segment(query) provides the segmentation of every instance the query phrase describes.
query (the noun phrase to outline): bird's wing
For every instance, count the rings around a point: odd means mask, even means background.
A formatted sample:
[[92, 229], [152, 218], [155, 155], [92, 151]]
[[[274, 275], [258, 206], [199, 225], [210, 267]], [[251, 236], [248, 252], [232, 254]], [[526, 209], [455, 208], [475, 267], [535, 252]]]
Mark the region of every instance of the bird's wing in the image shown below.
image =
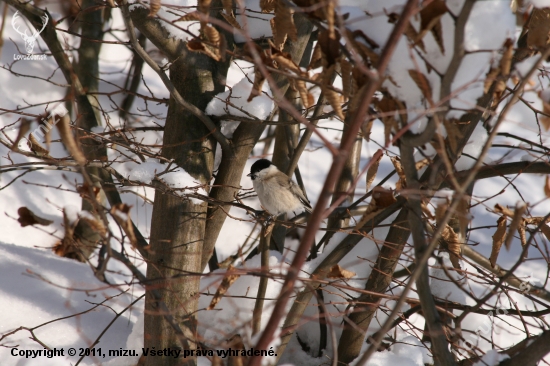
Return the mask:
[[309, 201], [304, 194], [301, 188], [293, 181], [289, 179], [289, 187], [292, 192], [298, 197], [300, 201], [304, 206], [305, 209], [309, 212], [311, 212], [312, 208], [312, 207]]
[[306, 210], [306, 211], [310, 212], [312, 211], [312, 207], [309, 201], [304, 194], [300, 187], [293, 181], [289, 177], [280, 175], [270, 177], [273, 179], [276, 179], [278, 184], [284, 187], [292, 192], [299, 200]]

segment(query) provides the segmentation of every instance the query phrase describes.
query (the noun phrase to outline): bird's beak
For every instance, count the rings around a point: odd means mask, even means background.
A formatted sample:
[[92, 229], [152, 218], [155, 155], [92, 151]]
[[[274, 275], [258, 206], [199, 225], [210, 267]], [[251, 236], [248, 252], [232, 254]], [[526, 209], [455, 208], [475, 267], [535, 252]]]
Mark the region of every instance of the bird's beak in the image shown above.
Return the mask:
[[246, 175], [248, 176], [246, 177], [251, 177], [252, 175], [252, 173], [250, 173]]

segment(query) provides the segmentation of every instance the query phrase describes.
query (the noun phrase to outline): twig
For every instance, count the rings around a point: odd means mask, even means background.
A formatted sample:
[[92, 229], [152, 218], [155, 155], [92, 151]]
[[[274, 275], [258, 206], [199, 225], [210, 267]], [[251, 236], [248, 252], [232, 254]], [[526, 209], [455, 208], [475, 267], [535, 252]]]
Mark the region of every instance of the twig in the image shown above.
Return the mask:
[[[254, 335], [260, 332], [261, 328], [261, 321], [264, 304], [264, 300], [269, 280], [267, 276], [260, 277], [256, 301], [253, 311], [252, 326], [252, 334]], [[260, 244], [261, 250], [261, 270], [269, 274], [269, 250], [271, 235], [271, 231], [267, 232], [267, 228], [263, 224], [261, 232]]]
[[[418, 8], [418, 0], [409, 0], [405, 6], [399, 20], [393, 30], [381, 55], [377, 66], [376, 75], [379, 79], [370, 79], [360, 98], [362, 102], [358, 108], [352, 121], [349, 134], [342, 141], [337, 155], [335, 156], [320, 196], [311, 216], [308, 226], [293, 260], [281, 291], [281, 295], [276, 303], [269, 321], [256, 346], [259, 349], [267, 349], [271, 341], [281, 319], [284, 315], [286, 305], [293, 290], [296, 279], [314, 241], [316, 232], [326, 214], [325, 209], [336, 181], [340, 175], [348, 153], [364, 120], [374, 93], [377, 90], [398, 41], [408, 25], [409, 19]], [[261, 356], [253, 356], [249, 362], [248, 366], [258, 366], [261, 362]]]
[[129, 36], [133, 48], [136, 52], [159, 76], [166, 87], [177, 102], [184, 108], [190, 112], [200, 120], [212, 134], [220, 145], [224, 154], [232, 154], [233, 152], [230, 142], [221, 132], [220, 128], [202, 111], [199, 108], [183, 99], [164, 71], [159, 66], [144, 50], [139, 43], [135, 33], [133, 22], [128, 9], [127, 0], [124, 0], [122, 6], [120, 7], [123, 13], [123, 17]]
[[[98, 336], [94, 342], [88, 347], [90, 349], [97, 345], [102, 337], [107, 331], [121, 315], [133, 306], [139, 301], [146, 296], [143, 294], [136, 299], [125, 308], [121, 311], [116, 313], [116, 315], [103, 330]], [[82, 355], [79, 359], [74, 366], [78, 366], [80, 362], [84, 359], [85, 355]], [[100, 305], [102, 304], [98, 304], [98, 306]]]

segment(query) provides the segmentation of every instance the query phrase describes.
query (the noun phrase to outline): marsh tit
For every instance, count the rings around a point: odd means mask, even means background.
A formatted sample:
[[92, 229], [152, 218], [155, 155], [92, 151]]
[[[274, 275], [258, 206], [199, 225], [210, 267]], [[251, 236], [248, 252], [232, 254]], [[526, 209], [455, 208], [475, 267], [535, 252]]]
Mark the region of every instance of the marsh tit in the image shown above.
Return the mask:
[[312, 209], [311, 204], [305, 196], [300, 187], [285, 174], [278, 169], [272, 162], [266, 159], [259, 159], [251, 167], [251, 172], [247, 176], [251, 177], [254, 189], [257, 194], [261, 204], [269, 213], [275, 216], [287, 212], [298, 210], [303, 208], [310, 213]]

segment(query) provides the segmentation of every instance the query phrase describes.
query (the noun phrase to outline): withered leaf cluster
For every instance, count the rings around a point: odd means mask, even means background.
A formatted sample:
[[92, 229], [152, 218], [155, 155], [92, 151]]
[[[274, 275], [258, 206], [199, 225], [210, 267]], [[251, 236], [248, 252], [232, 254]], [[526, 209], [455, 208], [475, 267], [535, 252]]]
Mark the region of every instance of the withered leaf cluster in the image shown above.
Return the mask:
[[539, 228], [540, 232], [550, 241], [550, 226], [548, 226], [549, 219], [544, 220], [544, 217], [522, 217], [526, 211], [526, 205], [522, 204], [519, 205], [513, 210], [496, 203], [494, 210], [500, 215], [497, 221], [497, 228], [492, 237], [493, 241], [492, 250], [490, 258], [491, 264], [494, 268], [503, 243], [509, 252], [512, 241], [516, 231], [520, 239], [520, 243], [524, 249], [527, 244], [527, 238], [526, 236], [527, 226], [533, 226]]

